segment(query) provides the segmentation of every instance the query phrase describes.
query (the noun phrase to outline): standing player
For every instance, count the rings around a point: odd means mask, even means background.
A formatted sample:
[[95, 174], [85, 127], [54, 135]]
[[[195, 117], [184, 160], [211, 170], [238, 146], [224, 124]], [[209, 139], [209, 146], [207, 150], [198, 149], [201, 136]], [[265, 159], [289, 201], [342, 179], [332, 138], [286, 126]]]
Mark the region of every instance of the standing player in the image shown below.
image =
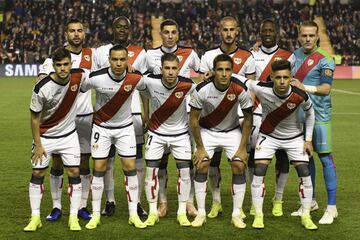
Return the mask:
[[[82, 185], [82, 195], [80, 209], [77, 215], [85, 220], [89, 220], [92, 217], [86, 207], [89, 193], [91, 176], [89, 168], [91, 128], [93, 110], [91, 100], [91, 93], [90, 91], [86, 93], [80, 93], [77, 102], [76, 128], [78, 133], [79, 138], [81, 155], [80, 174]], [[67, 40], [67, 44], [64, 48], [71, 52], [72, 68], [82, 68], [88, 75], [92, 67], [93, 63], [92, 50], [91, 48], [83, 48], [83, 44], [85, 37], [85, 32], [84, 27], [81, 21], [77, 19], [72, 19], [67, 24], [65, 35]], [[56, 221], [62, 216], [61, 205], [61, 200], [63, 181], [63, 167], [61, 159], [59, 155], [53, 154], [53, 165], [50, 171], [50, 185], [53, 202], [53, 209], [46, 219], [49, 221]], [[38, 80], [39, 80], [54, 71], [52, 59], [47, 58], [41, 68]]]
[[[121, 16], [114, 19], [112, 27], [113, 31], [113, 42], [102, 46], [96, 49], [94, 63], [96, 69], [104, 68], [109, 66], [109, 50], [116, 44], [120, 44], [127, 47], [128, 51], [128, 63], [133, 68], [143, 73], [146, 71], [145, 50], [141, 46], [137, 46], [130, 43], [131, 25], [130, 21], [126, 16]], [[144, 166], [142, 154], [142, 145], [144, 144], [143, 127], [141, 113], [140, 95], [136, 89], [133, 95], [131, 107], [132, 111], [132, 115], [136, 137], [137, 150], [136, 159], [136, 166], [139, 185], [139, 202], [137, 208], [139, 216], [146, 216], [147, 214], [141, 206], [140, 202], [144, 173]], [[102, 213], [104, 215], [110, 216], [114, 214], [115, 210], [114, 181], [114, 149], [112, 149], [107, 166], [107, 170], [104, 179], [104, 184], [106, 199], [106, 206]]]
[[[255, 217], [252, 226], [259, 229], [264, 228], [263, 213], [262, 209], [265, 193], [265, 177], [267, 169], [277, 149], [284, 149], [291, 162], [295, 167], [299, 178], [299, 195], [304, 212], [301, 219], [302, 225], [307, 229], [314, 230], [318, 228], [312, 221], [310, 217], [310, 212], [312, 189], [312, 185], [308, 163], [309, 160], [308, 155], [312, 155], [313, 150], [311, 141], [314, 123], [314, 112], [311, 101], [306, 93], [296, 87], [290, 86], [291, 76], [291, 69], [290, 62], [286, 60], [278, 60], [271, 64], [271, 82], [266, 83], [257, 81], [247, 81], [246, 83], [250, 90], [253, 91], [260, 100], [263, 108], [263, 118], [255, 151], [255, 169], [253, 179], [251, 186], [252, 200], [255, 210]], [[303, 124], [298, 115], [301, 108], [306, 114], [306, 133], [304, 142], [304, 133]]]
[[29, 194], [31, 209], [31, 218], [29, 223], [24, 229], [24, 231], [36, 231], [36, 229], [42, 227], [40, 216], [40, 208], [44, 187], [43, 183], [44, 181], [45, 170], [48, 166], [52, 154], [58, 154], [66, 167], [69, 181], [68, 192], [70, 200], [70, 207], [69, 224], [70, 230], [77, 231], [81, 230], [77, 216], [81, 198], [81, 180], [79, 175], [80, 155], [80, 149], [77, 132], [75, 126], [75, 118], [77, 113], [76, 102], [81, 83], [85, 77], [83, 69], [72, 69], [70, 52], [60, 47], [54, 52], [52, 57], [54, 73], [52, 73], [36, 84], [33, 90], [30, 106], [31, 116], [31, 125], [33, 138], [32, 161], [33, 170], [29, 186]]
[[[275, 22], [269, 18], [262, 21], [260, 28], [261, 45], [257, 51], [253, 50], [252, 52], [255, 61], [256, 79], [265, 82], [270, 81], [271, 63], [281, 59], [287, 59], [291, 56], [291, 52], [281, 48], [277, 44], [278, 29]], [[284, 150], [278, 150], [275, 154], [277, 159], [276, 164], [276, 184], [275, 195], [272, 201], [273, 205], [272, 214], [275, 216], [283, 216], [282, 204], [284, 202], [282, 201], [284, 189], [288, 178], [289, 170], [289, 162], [286, 154]], [[262, 111], [259, 99], [255, 98], [254, 110], [254, 119], [253, 130], [251, 136], [251, 151], [249, 157], [249, 164], [248, 169], [249, 171], [250, 183], [252, 180], [255, 164], [254, 166], [254, 153], [261, 121]], [[251, 213], [254, 214], [253, 210]]]
[[[233, 60], [233, 73], [251, 79], [255, 79], [255, 66], [254, 59], [250, 51], [239, 49], [236, 41], [239, 34], [239, 29], [238, 24], [235, 18], [231, 16], [228, 16], [221, 19], [219, 27], [221, 42], [220, 46], [206, 51], [201, 60], [200, 70], [202, 79], [206, 78], [211, 75], [211, 72], [214, 67], [213, 64], [214, 58], [220, 54], [225, 54], [230, 56]], [[213, 201], [211, 210], [207, 217], [214, 218], [218, 216], [218, 214], [222, 212], [221, 197], [220, 193], [221, 175], [220, 170], [221, 152], [216, 151], [210, 165], [209, 172], [209, 178]], [[239, 110], [239, 115], [242, 115], [240, 108]], [[243, 212], [242, 215], [244, 217]]]
[[[245, 172], [247, 161], [247, 154], [246, 147], [250, 135], [252, 124], [252, 101], [245, 85], [238, 79], [231, 76], [233, 71], [233, 61], [231, 57], [222, 53], [214, 58], [214, 77], [199, 84], [194, 92], [191, 100], [190, 125], [196, 143], [195, 162], [197, 166], [195, 177], [195, 192], [198, 209], [198, 214], [193, 222], [191, 223], [193, 227], [201, 227], [206, 221], [205, 202], [206, 194], [208, 170], [210, 164], [209, 160], [213, 156], [215, 149], [220, 148], [224, 149], [231, 164], [232, 172], [232, 191], [233, 201], [232, 224], [238, 228], [245, 228], [246, 226], [240, 214], [245, 194], [246, 184]], [[241, 130], [239, 124], [239, 120], [237, 112], [240, 104], [244, 117], [243, 125]]]
[[142, 82], [142, 76], [139, 72], [131, 73], [127, 72], [127, 67], [128, 52], [127, 48], [121, 45], [114, 45], [109, 52], [109, 57], [110, 67], [99, 70], [91, 73], [89, 79], [83, 83], [82, 90], [88, 90], [93, 87], [96, 92], [96, 100], [91, 140], [91, 154], [94, 161], [94, 168], [91, 186], [92, 196], [92, 207], [93, 211], [92, 218], [85, 227], [88, 229], [95, 229], [100, 223], [100, 216], [101, 200], [104, 187], [104, 177], [111, 144], [114, 144], [117, 149], [119, 155], [122, 159], [122, 166], [125, 177], [125, 187], [127, 196], [129, 213], [129, 224], [133, 225], [137, 228], [145, 228], [146, 226], [140, 219], [137, 213], [138, 195], [138, 181], [136, 167], [136, 140], [131, 111], [131, 100], [134, 90], [140, 86]]
[[[337, 180], [336, 169], [332, 154], [331, 131], [331, 99], [330, 94], [333, 77], [333, 73], [335, 69], [335, 64], [331, 56], [317, 45], [319, 39], [318, 34], [318, 27], [316, 23], [312, 21], [306, 21], [301, 24], [299, 28], [299, 35], [298, 39], [302, 47], [295, 51], [291, 60], [293, 61], [293, 76], [304, 84], [305, 91], [309, 93], [311, 99], [314, 105], [315, 113], [315, 123], [313, 139], [314, 150], [317, 152], [323, 167], [323, 171], [328, 197], [328, 203], [327, 208], [323, 216], [318, 223], [323, 224], [332, 224], [334, 220], [338, 215], [336, 204]], [[315, 186], [315, 168], [314, 159], [310, 157], [310, 171], [312, 178], [313, 185]], [[302, 207], [291, 215], [298, 216], [302, 214]], [[314, 189], [313, 200], [315, 197], [315, 187]]]
[[[185, 77], [190, 78], [190, 70], [199, 71], [200, 60], [196, 52], [190, 48], [177, 45], [179, 38], [179, 28], [177, 23], [171, 19], [167, 19], [162, 22], [160, 26], [160, 33], [162, 40], [162, 46], [154, 49], [149, 49], [146, 54], [146, 56], [148, 67], [148, 71], [157, 74], [161, 74], [161, 56], [167, 53], [174, 53], [179, 59], [179, 75]], [[164, 217], [167, 213], [167, 198], [166, 194], [167, 178], [167, 169], [168, 155], [166, 151], [164, 157], [161, 162], [158, 175], [159, 179], [159, 216]], [[196, 210], [193, 203], [193, 183], [192, 184], [192, 188], [187, 206], [187, 211], [190, 216], [196, 216], [197, 211]], [[193, 182], [193, 167], [191, 164], [191, 177]]]
[[186, 213], [186, 207], [190, 192], [191, 185], [190, 172], [190, 168], [192, 160], [191, 143], [188, 124], [188, 117], [186, 109], [186, 99], [193, 90], [195, 86], [191, 79], [178, 76], [180, 70], [178, 57], [171, 53], [165, 53], [161, 58], [162, 66], [160, 75], [150, 74], [144, 79], [146, 88], [143, 94], [150, 99], [151, 111], [151, 116], [149, 122], [149, 126], [148, 139], [146, 147], [145, 157], [147, 166], [145, 186], [146, 194], [149, 205], [149, 217], [145, 222], [148, 226], [152, 226], [159, 221], [159, 216], [157, 208], [158, 182], [158, 174], [160, 162], [165, 151], [171, 151], [176, 161], [176, 165], [178, 170], [177, 190], [178, 196], [178, 203], [177, 220], [181, 226], [190, 226], [191, 224], [187, 218]]

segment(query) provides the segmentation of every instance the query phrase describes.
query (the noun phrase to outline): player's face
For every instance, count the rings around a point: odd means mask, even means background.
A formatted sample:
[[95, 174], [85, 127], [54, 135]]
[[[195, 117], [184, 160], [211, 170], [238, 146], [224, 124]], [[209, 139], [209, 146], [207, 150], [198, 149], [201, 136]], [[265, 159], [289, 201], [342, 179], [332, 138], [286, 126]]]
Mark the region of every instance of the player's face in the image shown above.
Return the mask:
[[129, 22], [124, 19], [119, 19], [114, 25], [113, 27], [114, 35], [115, 40], [121, 42], [127, 42], [129, 38], [130, 32], [130, 27]]
[[117, 76], [119, 76], [123, 74], [127, 67], [128, 63], [128, 56], [126, 51], [124, 50], [113, 50], [110, 55], [109, 57], [110, 67], [113, 73]]
[[225, 89], [229, 86], [232, 73], [233, 72], [231, 64], [229, 61], [220, 61], [218, 62], [217, 62], [215, 68], [214, 66], [215, 78], [215, 83], [216, 87], [222, 89], [220, 90]]
[[57, 76], [60, 80], [64, 80], [68, 78], [69, 76], [72, 65], [71, 63], [71, 59], [67, 58], [62, 59], [61, 61], [57, 61], [53, 63], [53, 67]]
[[167, 48], [171, 48], [174, 47], [179, 39], [179, 33], [177, 28], [176, 25], [166, 25], [160, 33], [162, 40], [162, 45]]
[[306, 53], [310, 53], [311, 52], [317, 48], [317, 42], [319, 38], [317, 32], [317, 28], [312, 26], [302, 26], [299, 31], [299, 35], [298, 39], [300, 43], [300, 45], [304, 48], [304, 52]]
[[179, 71], [180, 70], [178, 61], [174, 60], [175, 61], [164, 61], [162, 65], [162, 69], [161, 69], [163, 77], [164, 82], [168, 85], [171, 86], [176, 82]]
[[228, 21], [223, 21], [220, 25], [220, 32], [223, 44], [224, 43], [229, 44], [233, 44], [236, 40], [237, 37], [239, 33], [239, 30], [236, 22], [231, 20], [226, 20]]
[[73, 46], [78, 47], [82, 45], [85, 38], [85, 32], [82, 24], [80, 23], [72, 23], [68, 25], [66, 33], [65, 33], [68, 43]]
[[271, 79], [274, 83], [274, 91], [279, 94], [282, 95], [284, 95], [288, 93], [290, 86], [291, 76], [291, 72], [287, 69], [283, 70], [279, 70], [271, 73]]
[[270, 48], [276, 45], [276, 32], [275, 25], [269, 22], [265, 22], [262, 26], [260, 33], [261, 40], [264, 47]]

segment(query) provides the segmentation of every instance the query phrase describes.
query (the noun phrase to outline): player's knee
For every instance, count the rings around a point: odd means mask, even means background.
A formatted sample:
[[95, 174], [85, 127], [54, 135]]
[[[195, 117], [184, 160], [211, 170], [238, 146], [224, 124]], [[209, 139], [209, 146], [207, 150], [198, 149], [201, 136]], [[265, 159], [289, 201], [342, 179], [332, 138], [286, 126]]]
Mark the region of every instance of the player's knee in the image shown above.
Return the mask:
[[335, 165], [332, 154], [330, 153], [321, 153], [323, 154], [319, 154], [319, 157], [323, 167], [326, 168], [330, 168], [335, 167]]
[[235, 184], [239, 185], [241, 184], [245, 184], [246, 182], [246, 178], [244, 174], [237, 174], [233, 173], [232, 178], [232, 183]]
[[209, 161], [203, 161], [198, 164], [197, 172], [204, 173], [206, 173], [207, 174], [209, 170], [209, 165], [210, 165]]
[[68, 180], [69, 184], [77, 184], [81, 183], [81, 179], [80, 176], [68, 176]]
[[135, 159], [123, 159], [122, 163], [122, 167], [124, 171], [129, 171], [136, 170], [136, 163]]
[[34, 171], [31, 177], [30, 182], [37, 185], [42, 185], [44, 181], [44, 176], [38, 175], [34, 175]]
[[199, 182], [203, 182], [207, 181], [207, 173], [201, 172], [198, 170], [195, 172], [194, 181]]
[[299, 178], [300, 177], [306, 177], [310, 176], [310, 174], [309, 165], [307, 164], [301, 163], [303, 164], [297, 164], [295, 167]]
[[233, 174], [244, 174], [245, 172], [246, 167], [244, 162], [243, 162], [239, 160], [232, 160], [231, 165]]
[[59, 169], [54, 169], [53, 166], [50, 170], [50, 174], [54, 176], [59, 176], [63, 175], [63, 168]]
[[146, 160], [146, 166], [148, 167], [155, 168], [159, 168], [160, 166], [160, 160]]
[[79, 167], [68, 167], [66, 168], [68, 176], [71, 177], [76, 177], [80, 175]]
[[108, 165], [111, 165], [107, 163], [107, 160], [95, 160], [94, 163], [94, 170], [104, 172], [114, 169], [112, 167], [108, 169]]
[[177, 169], [189, 168], [190, 170], [191, 162], [192, 161], [177, 161], [176, 164]]
[[105, 171], [98, 171], [94, 169], [93, 172], [93, 176], [96, 177], [104, 177], [106, 173]]
[[269, 164], [261, 163], [255, 163], [254, 175], [259, 176], [265, 176], [267, 171], [268, 165]]
[[45, 169], [33, 169], [32, 174], [32, 176], [39, 177], [44, 177], [45, 173]]

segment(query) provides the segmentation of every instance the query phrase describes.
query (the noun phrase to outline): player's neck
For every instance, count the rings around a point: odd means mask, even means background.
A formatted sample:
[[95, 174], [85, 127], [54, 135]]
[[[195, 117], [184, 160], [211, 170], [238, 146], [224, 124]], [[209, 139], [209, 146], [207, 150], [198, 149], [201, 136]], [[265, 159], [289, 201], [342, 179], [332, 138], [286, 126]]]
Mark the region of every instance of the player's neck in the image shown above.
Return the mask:
[[313, 53], [317, 50], [318, 46], [315, 47], [311, 50], [307, 50], [306, 52], [305, 48], [303, 48], [304, 50], [304, 54], [309, 55]]
[[70, 45], [68, 45], [64, 48], [66, 49], [72, 53], [79, 54], [82, 50], [82, 45], [76, 46]]
[[223, 42], [222, 42], [220, 46], [220, 49], [226, 54], [232, 53], [233, 52], [238, 48], [236, 42], [235, 42], [231, 44], [227, 44]]
[[290, 93], [291, 91], [291, 87], [289, 86], [286, 92], [278, 92], [274, 87], [273, 90], [274, 92], [278, 97], [283, 98], [287, 97]]
[[217, 89], [222, 92], [228, 89], [230, 85], [231, 81], [228, 81], [230, 82], [226, 85], [218, 83], [215, 79], [214, 82], [214, 84], [216, 88]]
[[70, 78], [70, 75], [67, 75], [69, 76], [65, 78], [61, 78], [55, 73], [51, 73], [53, 74], [50, 74], [51, 79], [52, 79], [57, 83], [61, 85], [65, 85], [69, 82]]
[[163, 78], [162, 77], [162, 82], [163, 84], [166, 88], [171, 89], [175, 87], [177, 85], [178, 81], [177, 78], [173, 83], [169, 83]]
[[275, 45], [270, 47], [268, 46], [261, 45], [261, 48], [263, 52], [268, 53], [274, 52], [278, 47], [278, 46], [276, 43]]
[[130, 44], [129, 40], [124, 41], [122, 40], [118, 40], [114, 39], [112, 43], [114, 44], [112, 45], [120, 44], [126, 47], [128, 47], [129, 43]]
[[119, 75], [116, 75], [111, 69], [110, 67], [109, 69], [109, 73], [111, 77], [112, 79], [113, 77], [113, 79], [118, 81], [123, 79], [125, 76], [127, 71], [125, 69], [124, 72]]
[[172, 53], [176, 51], [178, 46], [176, 45], [172, 47], [166, 47], [162, 45], [161, 48], [162, 51], [166, 53]]

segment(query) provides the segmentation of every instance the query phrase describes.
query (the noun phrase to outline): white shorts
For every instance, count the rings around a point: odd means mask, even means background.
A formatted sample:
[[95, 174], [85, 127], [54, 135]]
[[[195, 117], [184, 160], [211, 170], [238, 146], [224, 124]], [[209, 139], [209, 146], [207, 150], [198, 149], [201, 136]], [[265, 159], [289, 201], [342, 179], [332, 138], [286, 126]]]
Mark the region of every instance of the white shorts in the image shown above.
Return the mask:
[[91, 152], [91, 139], [92, 119], [92, 113], [91, 115], [79, 116], [76, 117], [75, 122], [78, 135], [79, 139], [80, 148], [80, 152], [83, 154], [90, 154]]
[[219, 132], [213, 131], [203, 128], [201, 128], [201, 135], [205, 150], [206, 150], [210, 158], [210, 160], [213, 156], [214, 152], [220, 150], [220, 148], [224, 149], [225, 152], [228, 159], [232, 159], [239, 147], [241, 139], [241, 133], [240, 128], [237, 128], [228, 132]]
[[114, 144], [117, 150], [120, 157], [129, 158], [136, 158], [136, 139], [133, 124], [120, 128], [107, 128], [103, 127], [93, 124], [92, 130], [91, 143], [91, 154], [93, 159], [107, 159], [109, 154], [111, 144]]
[[[60, 156], [65, 167], [78, 167], [80, 164], [80, 148], [79, 144], [78, 135], [75, 129], [72, 133], [64, 137], [56, 138], [49, 138], [41, 137], [41, 143], [45, 151], [47, 156], [42, 156], [42, 163], [32, 164], [33, 169], [43, 169], [48, 167], [52, 154], [56, 154]], [[33, 145], [32, 150], [33, 152], [34, 147]]]
[[255, 149], [255, 153], [254, 160], [272, 160], [273, 157], [276, 151], [277, 150], [281, 149], [285, 150], [287, 154], [290, 161], [295, 161], [308, 162], [309, 160], [308, 155], [304, 151], [304, 140], [302, 135], [298, 137], [291, 139], [281, 140], [283, 139], [277, 139], [267, 135], [259, 133], [258, 141]]
[[132, 114], [132, 118], [135, 132], [136, 136], [136, 144], [144, 144], [144, 134], [143, 123], [141, 113], [137, 114]]
[[159, 135], [150, 131], [149, 131], [146, 145], [145, 150], [145, 160], [160, 160], [164, 153], [172, 153], [175, 159], [180, 160], [189, 160], [190, 162], [192, 156], [190, 135], [188, 133], [176, 136], [167, 136]]

